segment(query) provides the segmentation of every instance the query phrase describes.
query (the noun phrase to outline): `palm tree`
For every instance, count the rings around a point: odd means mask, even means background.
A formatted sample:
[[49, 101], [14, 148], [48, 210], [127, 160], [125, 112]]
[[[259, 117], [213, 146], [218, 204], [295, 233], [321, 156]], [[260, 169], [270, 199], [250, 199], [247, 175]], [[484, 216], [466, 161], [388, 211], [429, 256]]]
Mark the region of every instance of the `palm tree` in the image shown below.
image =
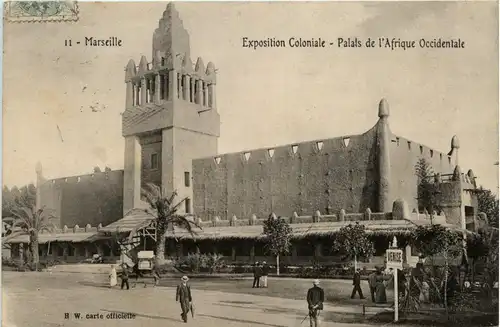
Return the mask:
[[[190, 214], [179, 214], [178, 211], [179, 207], [184, 203], [187, 197], [176, 203], [174, 202], [177, 195], [175, 191], [172, 194], [168, 195], [166, 191], [154, 184], [149, 183], [141, 191], [143, 197], [149, 205], [152, 212], [145, 210], [153, 218], [150, 224], [156, 227], [157, 240], [156, 243], [156, 262], [162, 264], [165, 260], [165, 255], [166, 235], [169, 230], [174, 232], [174, 226], [185, 230], [192, 235], [195, 235], [194, 227], [201, 228], [194, 220]], [[131, 235], [135, 234], [137, 231], [132, 231]]]
[[32, 262], [36, 269], [38, 270], [39, 258], [39, 248], [38, 234], [43, 231], [53, 232], [56, 228], [54, 222], [56, 218], [49, 210], [43, 207], [38, 209], [34, 206], [19, 206], [21, 207], [16, 207], [11, 211], [13, 218], [5, 218], [4, 221], [8, 223], [11, 222], [11, 235], [28, 234], [29, 236], [29, 249]]

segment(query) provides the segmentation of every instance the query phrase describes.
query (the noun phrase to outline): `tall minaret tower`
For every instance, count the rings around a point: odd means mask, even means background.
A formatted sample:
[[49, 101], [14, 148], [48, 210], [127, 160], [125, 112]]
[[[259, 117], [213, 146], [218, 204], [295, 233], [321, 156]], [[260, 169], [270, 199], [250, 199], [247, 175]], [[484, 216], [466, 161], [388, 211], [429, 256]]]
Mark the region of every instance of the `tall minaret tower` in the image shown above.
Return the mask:
[[151, 63], [144, 55], [140, 60], [138, 67], [132, 59], [128, 63], [125, 70], [126, 96], [126, 106], [122, 121], [122, 134], [125, 140], [124, 181], [124, 213], [134, 208], [142, 206], [140, 199], [141, 187], [148, 183], [155, 183], [169, 194], [175, 190], [179, 196], [178, 200], [187, 198], [186, 205], [181, 210], [192, 211], [192, 159], [217, 155], [217, 143], [220, 126], [220, 117], [216, 109], [216, 68], [211, 62], [205, 67], [202, 59], [198, 58], [194, 67], [190, 55], [189, 36], [173, 4], [169, 3], [153, 35]]
[[391, 191], [390, 193], [390, 177], [391, 173], [390, 154], [391, 131], [390, 131], [388, 122], [389, 112], [389, 106], [386, 100], [382, 99], [379, 103], [379, 110], [378, 112], [379, 120], [377, 124], [377, 140], [378, 150], [377, 161], [379, 176], [378, 203], [378, 212], [388, 212], [392, 210], [392, 205], [390, 202]]

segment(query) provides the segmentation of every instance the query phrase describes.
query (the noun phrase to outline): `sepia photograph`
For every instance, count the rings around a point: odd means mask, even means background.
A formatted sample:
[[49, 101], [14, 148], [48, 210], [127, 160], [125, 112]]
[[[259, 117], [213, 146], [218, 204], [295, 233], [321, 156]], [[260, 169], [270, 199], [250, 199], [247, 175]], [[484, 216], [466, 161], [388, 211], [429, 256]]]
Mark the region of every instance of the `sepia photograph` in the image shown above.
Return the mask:
[[2, 213], [2, 327], [196, 326], [271, 327], [467, 326], [498, 326], [499, 232], [499, 4], [495, 1], [413, 1], [139, 2], [6, 1], [3, 8]]

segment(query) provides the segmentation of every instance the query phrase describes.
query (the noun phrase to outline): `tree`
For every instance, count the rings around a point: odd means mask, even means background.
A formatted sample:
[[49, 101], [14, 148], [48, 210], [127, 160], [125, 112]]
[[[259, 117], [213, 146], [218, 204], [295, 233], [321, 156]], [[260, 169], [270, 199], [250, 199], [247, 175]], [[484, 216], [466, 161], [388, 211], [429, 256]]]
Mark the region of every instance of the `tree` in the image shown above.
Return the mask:
[[334, 251], [339, 253], [344, 256], [344, 259], [354, 261], [354, 269], [357, 270], [357, 262], [360, 257], [369, 258], [374, 254], [374, 247], [372, 241], [368, 237], [365, 226], [356, 222], [354, 225], [350, 224], [341, 228], [336, 235], [332, 246]]
[[277, 276], [280, 272], [280, 255], [288, 253], [290, 249], [291, 245], [292, 228], [288, 222], [284, 219], [280, 217], [277, 217], [272, 213], [265, 222], [264, 220], [263, 229], [263, 233], [266, 237], [266, 241], [265, 248], [266, 252], [270, 252], [272, 255], [276, 257], [277, 267]]
[[11, 210], [13, 209], [14, 205], [14, 197], [10, 190], [7, 186], [3, 186], [2, 197], [2, 217], [10, 217], [11, 215]]
[[6, 186], [3, 187], [2, 196], [2, 218], [4, 230], [4, 236], [9, 236], [12, 232], [13, 226], [12, 224], [16, 208], [23, 207], [35, 207], [36, 203], [36, 187], [32, 183], [27, 185], [20, 188], [19, 190], [15, 185], [11, 190]]
[[106, 166], [105, 168], [105, 172], [111, 172], [112, 171], [110, 167]]
[[430, 163], [429, 164], [425, 158], [420, 158], [415, 166], [415, 173], [417, 177], [418, 181], [417, 191], [418, 201], [419, 210], [426, 210], [431, 216], [432, 220], [434, 210], [440, 211], [439, 202], [437, 198], [439, 191], [435, 182], [434, 184], [434, 178], [435, 174]]
[[38, 209], [34, 206], [29, 207], [24, 206], [20, 207], [17, 207], [12, 211], [13, 217], [5, 220], [11, 220], [12, 228], [19, 228], [19, 230], [12, 234], [29, 234], [29, 249], [32, 262], [36, 269], [38, 271], [39, 257], [39, 248], [38, 250], [39, 243], [38, 241], [39, 233], [43, 231], [53, 232], [56, 228], [55, 223], [56, 218], [49, 209], [43, 208]]
[[100, 167], [96, 166], [93, 168], [93, 172], [96, 173], [100, 173], [101, 171]]
[[36, 207], [36, 189], [35, 185], [32, 183], [22, 187], [20, 190], [20, 195], [15, 200], [16, 206]]
[[488, 220], [488, 224], [492, 227], [498, 228], [499, 224], [499, 200], [495, 194], [490, 190], [483, 188], [481, 185], [477, 193], [478, 205], [478, 211], [486, 214]]
[[[464, 253], [463, 235], [462, 234], [448, 229], [440, 225], [430, 225], [426, 226], [419, 226], [414, 230], [412, 235], [413, 243], [417, 250], [425, 257], [432, 257], [436, 255], [440, 255], [443, 257], [445, 265], [444, 276], [444, 304], [446, 312], [448, 313], [448, 301], [447, 296], [449, 261]], [[434, 286], [440, 294], [440, 288], [435, 285]]]
[[[195, 233], [194, 227], [201, 228], [192, 218], [190, 214], [179, 214], [178, 211], [180, 206], [184, 203], [187, 197], [176, 203], [175, 204], [176, 191], [169, 195], [163, 189], [156, 185], [149, 182], [141, 191], [144, 200], [149, 204], [151, 211], [146, 210], [153, 218], [150, 223], [150, 226], [155, 226], [157, 234], [155, 260], [161, 265], [165, 260], [165, 255], [166, 235], [169, 230], [173, 232], [175, 227], [178, 227], [187, 231], [193, 236]], [[132, 235], [138, 231], [134, 230], [130, 234]]]

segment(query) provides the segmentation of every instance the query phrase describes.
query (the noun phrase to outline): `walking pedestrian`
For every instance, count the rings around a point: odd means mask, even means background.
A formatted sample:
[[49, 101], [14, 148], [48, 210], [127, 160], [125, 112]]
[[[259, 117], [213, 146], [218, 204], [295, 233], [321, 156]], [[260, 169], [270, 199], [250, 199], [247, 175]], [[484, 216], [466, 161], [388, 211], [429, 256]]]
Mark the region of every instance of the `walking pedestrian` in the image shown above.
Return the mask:
[[[376, 271], [374, 271], [369, 275], [368, 280], [371, 295], [371, 299], [374, 304], [375, 302], [376, 284]], [[378, 269], [378, 267], [375, 267], [375, 269]]]
[[360, 268], [358, 268], [355, 272], [353, 276], [353, 288], [351, 296], [351, 299], [354, 299], [357, 292], [358, 294], [359, 292], [360, 299], [364, 299], [364, 298], [361, 287], [360, 286], [361, 281], [360, 274]]
[[181, 284], [177, 286], [176, 295], [176, 302], [180, 302], [181, 309], [182, 311], [181, 315], [182, 319], [186, 324], [189, 311], [192, 305], [192, 297], [190, 287], [191, 286], [187, 284], [188, 280], [189, 280], [187, 276], [183, 276], [181, 279]]
[[121, 282], [121, 289], [123, 289], [126, 284], [127, 290], [129, 290], [129, 281], [128, 283], [129, 276], [128, 265], [125, 263], [122, 264]]
[[263, 261], [262, 268], [262, 287], [267, 288], [267, 280], [270, 268], [269, 267], [265, 261]]
[[308, 290], [307, 296], [307, 300], [309, 313], [310, 323], [310, 327], [319, 327], [319, 314], [322, 309], [323, 311], [324, 294], [324, 290], [321, 288], [319, 286], [320, 281], [317, 279], [313, 281], [313, 287]]

